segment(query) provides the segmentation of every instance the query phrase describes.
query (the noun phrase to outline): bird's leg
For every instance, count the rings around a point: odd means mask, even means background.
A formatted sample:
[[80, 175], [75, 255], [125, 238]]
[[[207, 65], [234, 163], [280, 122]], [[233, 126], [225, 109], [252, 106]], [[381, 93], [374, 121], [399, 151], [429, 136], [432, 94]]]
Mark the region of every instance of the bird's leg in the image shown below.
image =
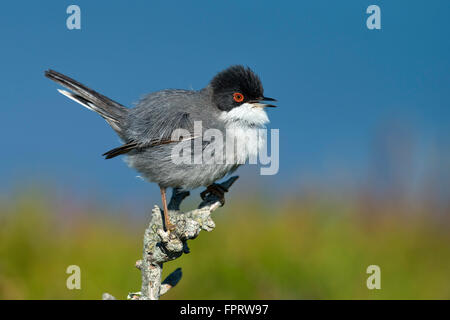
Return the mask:
[[166, 188], [160, 187], [161, 194], [163, 206], [164, 216], [164, 222], [166, 231], [171, 231], [175, 230], [175, 225], [171, 224], [169, 219], [167, 203], [166, 194]]
[[223, 206], [225, 202], [225, 198], [224, 195], [227, 191], [228, 193], [228, 189], [218, 184], [214, 183], [205, 188], [207, 189], [199, 194], [204, 201], [205, 199], [208, 194], [212, 194], [216, 195], [219, 199], [221, 203], [221, 206]]

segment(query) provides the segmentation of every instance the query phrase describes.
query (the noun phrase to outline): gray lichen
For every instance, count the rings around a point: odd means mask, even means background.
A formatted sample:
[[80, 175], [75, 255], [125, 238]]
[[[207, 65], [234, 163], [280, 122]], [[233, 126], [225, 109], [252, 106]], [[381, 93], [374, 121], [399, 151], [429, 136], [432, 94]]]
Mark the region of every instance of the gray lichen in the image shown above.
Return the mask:
[[[175, 230], [170, 232], [164, 231], [163, 224], [163, 213], [157, 205], [153, 208], [149, 225], [144, 234], [143, 259], [136, 262], [136, 267], [141, 271], [142, 279], [142, 286], [140, 292], [132, 293], [128, 294], [128, 299], [135, 300], [157, 300], [179, 282], [182, 276], [181, 268], [176, 269], [161, 283], [161, 277], [164, 263], [178, 258], [184, 253], [189, 253], [187, 241], [196, 238], [202, 230], [210, 232], [215, 228], [215, 224], [211, 217], [211, 213], [221, 205], [220, 199], [214, 194], [210, 193], [206, 197], [200, 204], [197, 209], [184, 213], [180, 211], [180, 206], [183, 200], [189, 196], [189, 192], [174, 189], [170, 202], [168, 205], [170, 221], [177, 226]], [[220, 184], [227, 191], [239, 177], [235, 176]], [[116, 298], [106, 293], [102, 296], [104, 300], [111, 300]]]

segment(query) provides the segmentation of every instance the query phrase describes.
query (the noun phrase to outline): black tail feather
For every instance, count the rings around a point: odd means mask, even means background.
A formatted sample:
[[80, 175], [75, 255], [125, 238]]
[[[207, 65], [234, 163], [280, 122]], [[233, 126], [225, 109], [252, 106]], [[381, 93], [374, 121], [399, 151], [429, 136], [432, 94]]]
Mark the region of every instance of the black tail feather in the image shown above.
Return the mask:
[[110, 123], [114, 130], [120, 131], [121, 126], [120, 124], [125, 120], [128, 109], [124, 106], [87, 87], [73, 79], [53, 70], [48, 70], [44, 72], [46, 77], [60, 84], [74, 93], [69, 92], [59, 91], [63, 94], [76, 101], [86, 107], [98, 113]]

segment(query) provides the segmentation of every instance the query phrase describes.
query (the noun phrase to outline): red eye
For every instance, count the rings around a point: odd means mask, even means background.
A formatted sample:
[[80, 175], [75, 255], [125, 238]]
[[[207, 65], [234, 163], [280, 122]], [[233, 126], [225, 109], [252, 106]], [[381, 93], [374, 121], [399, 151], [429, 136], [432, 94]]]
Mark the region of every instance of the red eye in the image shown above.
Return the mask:
[[242, 102], [244, 99], [244, 98], [243, 94], [239, 93], [234, 93], [233, 96], [234, 101], [238, 102]]

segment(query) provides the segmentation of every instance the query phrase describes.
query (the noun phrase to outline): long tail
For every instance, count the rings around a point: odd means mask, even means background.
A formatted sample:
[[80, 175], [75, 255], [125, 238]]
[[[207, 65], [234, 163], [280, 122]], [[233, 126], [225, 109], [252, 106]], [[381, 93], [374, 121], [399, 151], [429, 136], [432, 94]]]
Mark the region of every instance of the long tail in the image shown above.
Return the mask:
[[128, 112], [128, 109], [122, 105], [88, 88], [82, 84], [64, 75], [53, 70], [48, 70], [44, 72], [46, 77], [60, 84], [73, 92], [57, 89], [60, 93], [77, 102], [87, 108], [100, 114], [111, 126], [119, 134], [122, 132], [124, 121]]

